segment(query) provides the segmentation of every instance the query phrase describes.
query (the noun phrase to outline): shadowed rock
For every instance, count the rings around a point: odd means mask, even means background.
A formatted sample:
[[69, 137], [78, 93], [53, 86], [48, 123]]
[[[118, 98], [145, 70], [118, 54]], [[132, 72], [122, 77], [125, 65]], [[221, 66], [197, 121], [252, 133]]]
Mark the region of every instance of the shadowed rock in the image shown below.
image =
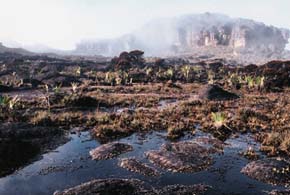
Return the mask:
[[215, 100], [219, 101], [224, 100], [231, 100], [239, 98], [239, 96], [233, 93], [227, 91], [216, 85], [208, 85], [203, 88], [199, 90], [198, 95], [198, 96], [200, 99]]
[[16, 170], [31, 162], [35, 160], [37, 156], [44, 152], [49, 150], [54, 149], [58, 146], [65, 143], [68, 140], [58, 128], [43, 127], [25, 124], [26, 123], [1, 123], [0, 128], [0, 177], [2, 177], [12, 173]]
[[290, 163], [289, 163], [284, 160], [278, 160], [273, 158], [271, 159], [266, 159], [254, 161], [248, 164], [243, 168], [241, 172], [246, 175], [254, 179], [267, 183], [275, 185], [282, 185], [289, 186], [290, 182]]
[[9, 92], [13, 90], [11, 87], [3, 85], [0, 85], [0, 92]]
[[159, 176], [160, 174], [157, 170], [139, 161], [134, 158], [125, 158], [120, 160], [118, 165], [123, 168], [128, 170], [134, 172], [147, 176]]
[[145, 189], [143, 186], [143, 182], [139, 180], [131, 179], [132, 180], [124, 179], [105, 179], [103, 180], [94, 180], [80, 185], [63, 191], [64, 192], [55, 192], [54, 195], [111, 195], [109, 194], [116, 195], [133, 195], [146, 194], [150, 195], [155, 193], [150, 193], [150, 191]]
[[182, 142], [163, 144], [160, 149], [161, 150], [150, 151], [146, 153], [147, 158], [153, 163], [163, 168], [173, 172], [197, 172], [205, 169], [209, 167], [213, 162], [213, 158], [209, 155], [218, 152], [211, 147], [202, 146], [196, 143], [187, 141], [186, 142]]
[[98, 147], [97, 148], [90, 151], [90, 154], [93, 160], [97, 160], [108, 159], [113, 158], [123, 153], [125, 153], [133, 150], [133, 148], [131, 145], [123, 143], [113, 142], [114, 143], [110, 143], [102, 145]]

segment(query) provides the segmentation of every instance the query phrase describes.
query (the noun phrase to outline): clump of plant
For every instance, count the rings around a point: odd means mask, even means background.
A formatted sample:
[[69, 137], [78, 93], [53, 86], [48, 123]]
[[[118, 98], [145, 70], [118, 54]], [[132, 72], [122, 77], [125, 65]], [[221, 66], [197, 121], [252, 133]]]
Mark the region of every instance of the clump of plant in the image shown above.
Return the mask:
[[239, 89], [241, 88], [242, 78], [242, 77], [237, 74], [233, 73], [233, 75], [232, 73], [227, 81], [230, 87], [236, 87], [234, 88]]
[[227, 125], [227, 118], [225, 114], [221, 112], [212, 112], [211, 115], [212, 120], [215, 127], [218, 129], [224, 126], [228, 128], [229, 129], [230, 129]]
[[215, 74], [211, 71], [209, 71], [207, 72], [208, 76], [208, 84], [214, 84], [214, 82]]
[[263, 76], [258, 76], [257, 78], [256, 76], [255, 83], [256, 87], [261, 90], [262, 89], [264, 88], [265, 84], [265, 77]]
[[186, 80], [188, 82], [189, 81], [189, 77], [191, 69], [191, 66], [187, 65], [181, 67], [181, 71], [183, 75], [183, 76]]
[[18, 103], [20, 102], [20, 98], [17, 96], [19, 95], [17, 95], [13, 97], [9, 97], [8, 95], [3, 95], [5, 96], [0, 96], [0, 105], [3, 109], [4, 108], [8, 109], [13, 110]]
[[57, 84], [54, 88], [53, 86], [53, 91], [55, 94], [59, 94], [60, 92], [61, 86], [62, 86], [60, 83], [58, 86]]
[[105, 83], [110, 84], [112, 86], [116, 85], [115, 84], [116, 78], [116, 76], [114, 72], [106, 72], [105, 77]]
[[82, 72], [82, 70], [80, 66], [78, 66], [75, 71], [75, 75], [77, 76], [81, 76]]
[[245, 79], [246, 84], [247, 82], [247, 86], [250, 90], [251, 89], [255, 86], [255, 79], [251, 76], [246, 76]]
[[46, 83], [44, 86], [44, 90], [42, 92], [43, 101], [46, 106], [47, 106], [49, 112], [51, 108], [50, 97], [49, 87]]
[[0, 95], [0, 106], [3, 107], [8, 107], [10, 99], [9, 96], [5, 95], [4, 96]]
[[71, 83], [72, 91], [75, 95], [78, 91], [78, 87], [79, 87], [78, 83], [74, 82]]

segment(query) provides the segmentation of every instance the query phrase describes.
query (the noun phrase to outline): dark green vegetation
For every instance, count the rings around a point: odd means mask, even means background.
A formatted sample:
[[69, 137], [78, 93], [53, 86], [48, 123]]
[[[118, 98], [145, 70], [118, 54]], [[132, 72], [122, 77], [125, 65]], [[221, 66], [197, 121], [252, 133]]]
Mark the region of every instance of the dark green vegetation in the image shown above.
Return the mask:
[[[36, 158], [38, 154], [54, 148], [65, 141], [65, 135], [75, 127], [80, 130], [89, 130], [94, 137], [104, 143], [128, 136], [136, 132], [167, 131], [167, 138], [173, 141], [177, 140], [187, 133], [195, 134], [197, 128], [202, 131], [212, 134], [220, 142], [227, 140], [230, 135], [248, 133], [253, 134], [258, 142], [262, 144], [260, 150], [270, 156], [289, 159], [290, 151], [290, 111], [290, 62], [275, 61], [259, 66], [254, 65], [240, 66], [231, 65], [221, 60], [191, 62], [187, 59], [143, 59], [143, 51], [137, 51], [125, 52], [110, 61], [103, 59], [83, 59], [73, 58], [61, 59], [36, 56], [31, 57], [9, 54], [0, 54], [0, 141], [0, 176], [7, 175]], [[148, 153], [149, 160], [163, 168], [183, 172], [192, 172], [206, 168], [212, 163], [209, 154], [217, 153], [199, 146], [178, 142], [156, 151], [152, 151]], [[115, 156], [130, 149], [110, 146], [108, 150], [102, 150], [100, 159]], [[148, 167], [131, 160], [122, 165], [129, 169], [140, 173], [138, 167]], [[248, 159], [257, 160], [258, 156], [250, 149], [243, 153]], [[180, 151], [182, 147], [200, 149], [201, 153], [186, 153]], [[191, 163], [192, 159], [199, 160], [202, 167], [194, 167]], [[288, 175], [282, 184], [289, 181]], [[248, 172], [252, 172], [250, 165]], [[283, 176], [290, 173], [286, 171]]]

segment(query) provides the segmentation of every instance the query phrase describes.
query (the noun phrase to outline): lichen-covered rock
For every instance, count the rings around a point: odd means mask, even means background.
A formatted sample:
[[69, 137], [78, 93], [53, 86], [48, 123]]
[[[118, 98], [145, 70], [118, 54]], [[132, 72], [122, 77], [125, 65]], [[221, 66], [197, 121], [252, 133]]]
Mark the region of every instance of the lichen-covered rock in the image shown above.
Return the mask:
[[212, 150], [212, 148], [208, 147], [202, 146], [196, 143], [188, 141], [183, 141], [185, 142], [181, 142], [173, 143], [163, 144], [159, 150], [155, 150], [146, 152], [147, 158], [153, 163], [163, 168], [173, 172], [197, 172], [205, 169], [209, 167], [213, 162], [213, 158], [212, 160], [211, 154], [216, 153], [216, 150]]
[[110, 143], [102, 145], [90, 151], [90, 154], [93, 160], [100, 160], [113, 158], [123, 153], [125, 153], [133, 150], [133, 148], [131, 145], [123, 143], [115, 142], [111, 143]]
[[157, 170], [152, 167], [149, 166], [141, 162], [134, 158], [124, 158], [119, 160], [119, 164], [118, 165], [123, 168], [128, 170], [134, 172], [147, 176], [159, 176], [160, 174]]
[[80, 185], [63, 191], [61, 192], [55, 192], [54, 195], [112, 195], [135, 195], [144, 194], [148, 195], [153, 194], [151, 189], [146, 190], [143, 185], [143, 184], [144, 183], [139, 180], [133, 179], [103, 179], [98, 180], [94, 180]]
[[219, 101], [224, 100], [231, 100], [239, 98], [239, 96], [233, 93], [227, 91], [223, 89], [217, 85], [208, 85], [203, 88], [199, 90], [198, 95], [198, 96], [200, 99], [215, 100]]
[[246, 165], [241, 171], [244, 174], [254, 179], [267, 183], [275, 185], [279, 185], [288, 186], [290, 185], [290, 163], [285, 161], [285, 160], [272, 158], [270, 159], [266, 159], [254, 161]]

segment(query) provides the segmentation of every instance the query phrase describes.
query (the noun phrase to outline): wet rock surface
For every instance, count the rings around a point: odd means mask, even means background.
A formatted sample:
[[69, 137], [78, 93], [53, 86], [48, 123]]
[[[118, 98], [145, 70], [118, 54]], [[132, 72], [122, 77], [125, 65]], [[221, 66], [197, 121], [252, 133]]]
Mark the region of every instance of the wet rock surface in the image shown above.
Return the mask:
[[57, 192], [53, 194], [56, 195], [110, 195], [108, 194], [125, 195], [150, 194], [154, 194], [149, 192], [151, 191], [149, 190], [145, 190], [143, 184], [140, 180], [136, 180], [132, 179], [133, 180], [121, 179], [106, 179], [102, 180], [94, 180], [66, 190], [62, 192]]
[[134, 158], [124, 158], [119, 160], [119, 166], [130, 171], [134, 172], [147, 176], [159, 176], [160, 174], [157, 170], [152, 167], [148, 166], [147, 164], [143, 163], [138, 160]]
[[105, 179], [103, 180], [94, 180], [80, 185], [63, 191], [64, 192], [55, 192], [54, 195], [107, 195], [111, 194], [120, 195], [137, 195], [141, 194], [148, 195], [160, 195], [158, 194], [167, 195], [201, 195], [205, 193], [209, 187], [201, 184], [195, 185], [183, 186], [185, 185], [173, 185], [167, 186], [161, 189], [155, 189], [141, 181], [136, 179]]
[[205, 169], [209, 167], [213, 162], [213, 158], [209, 155], [217, 152], [216, 151], [213, 146], [208, 148], [199, 144], [193, 142], [187, 141], [182, 142], [172, 143], [163, 144], [159, 150], [155, 150], [146, 152], [147, 157], [153, 164], [157, 165], [162, 168], [166, 169], [173, 172], [197, 172]]
[[246, 165], [241, 171], [244, 174], [254, 179], [267, 183], [275, 185], [289, 186], [290, 182], [290, 163], [284, 160], [280, 159], [278, 160], [274, 158], [270, 158], [272, 159], [266, 159], [254, 161]]
[[113, 158], [123, 153], [125, 153], [133, 150], [133, 148], [131, 145], [123, 143], [113, 142], [114, 143], [110, 143], [102, 145], [90, 151], [90, 154], [93, 160], [100, 160]]
[[233, 93], [227, 91], [223, 89], [217, 85], [207, 85], [198, 92], [198, 96], [200, 99], [215, 100], [231, 100], [239, 98], [239, 96]]

